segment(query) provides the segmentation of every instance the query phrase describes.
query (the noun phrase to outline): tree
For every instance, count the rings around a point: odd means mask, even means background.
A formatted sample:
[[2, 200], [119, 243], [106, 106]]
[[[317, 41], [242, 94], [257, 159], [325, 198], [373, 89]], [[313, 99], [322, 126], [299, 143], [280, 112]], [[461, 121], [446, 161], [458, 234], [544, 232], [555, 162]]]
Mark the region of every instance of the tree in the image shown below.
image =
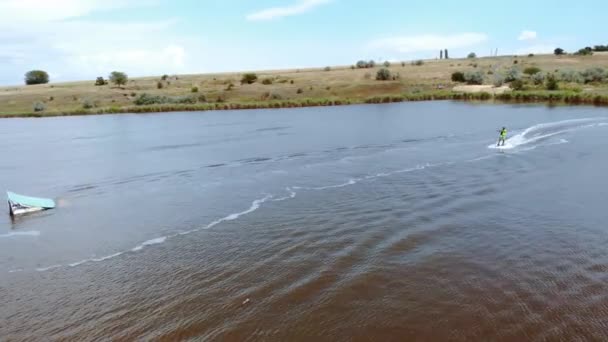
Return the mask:
[[443, 59], [443, 50], [440, 50], [440, 59]]
[[370, 60], [368, 63], [368, 68], [374, 68], [376, 64], [374, 60]]
[[96, 79], [95, 86], [102, 86], [107, 84], [107, 81], [102, 77], [97, 77]]
[[384, 68], [383, 68], [378, 71], [376, 76], [376, 80], [383, 80], [381, 81], [389, 80], [391, 79], [391, 75], [389, 70]]
[[390, 68], [391, 63], [389, 61], [385, 61], [384, 64], [384, 66], [388, 68], [389, 66]]
[[449, 59], [448, 50], [449, 49], [445, 49], [444, 53], [444, 57], [445, 59]]
[[368, 67], [368, 63], [365, 61], [361, 60], [357, 62], [356, 65], [357, 68], [366, 68]]
[[477, 57], [475, 53], [473, 52], [472, 52], [468, 54], [467, 58], [472, 59], [476, 58]]
[[576, 55], [580, 55], [584, 56], [589, 55], [593, 55], [593, 51], [589, 48], [581, 48], [583, 49], [579, 49], [575, 54]]
[[561, 48], [557, 48], [554, 50], [554, 54], [557, 55], [562, 55], [566, 52]]
[[247, 73], [243, 75], [241, 80], [241, 84], [252, 84], [256, 82], [258, 78], [256, 74], [254, 73]]
[[49, 82], [49, 77], [48, 73], [42, 70], [34, 70], [27, 72], [25, 75], [25, 81], [26, 85], [45, 84]]
[[118, 86], [124, 85], [128, 82], [128, 77], [126, 73], [117, 71], [113, 71], [109, 76], [109, 80], [113, 83]]

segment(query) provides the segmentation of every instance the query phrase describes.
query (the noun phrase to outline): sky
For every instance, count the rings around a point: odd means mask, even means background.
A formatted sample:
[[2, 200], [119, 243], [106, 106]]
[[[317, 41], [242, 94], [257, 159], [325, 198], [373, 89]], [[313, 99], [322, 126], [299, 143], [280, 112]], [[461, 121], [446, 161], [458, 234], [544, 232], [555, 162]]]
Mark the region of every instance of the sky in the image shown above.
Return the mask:
[[220, 1], [194, 0], [0, 0], [0, 85], [22, 85], [24, 73], [35, 68], [48, 71], [52, 82], [95, 79], [116, 70], [126, 72], [130, 77], [178, 74], [352, 65], [358, 60], [395, 61], [437, 58], [441, 49], [449, 49], [450, 57], [464, 57], [471, 51], [483, 57], [498, 49], [498, 55], [538, 53], [550, 53], [558, 46], [570, 51], [589, 45], [608, 44], [608, 39], [601, 27], [608, 9], [608, 0], [585, 0], [573, 1], [551, 0], [490, 2], [478, 0], [447, 1], [347, 0], [227, 0]]

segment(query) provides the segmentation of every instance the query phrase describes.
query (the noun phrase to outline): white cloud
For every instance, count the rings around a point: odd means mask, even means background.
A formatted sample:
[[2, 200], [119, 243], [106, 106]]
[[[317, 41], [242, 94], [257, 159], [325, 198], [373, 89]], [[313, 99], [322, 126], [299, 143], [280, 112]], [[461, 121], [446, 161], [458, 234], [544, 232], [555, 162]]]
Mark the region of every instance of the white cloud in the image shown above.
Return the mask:
[[436, 51], [442, 49], [449, 49], [469, 47], [485, 42], [488, 38], [486, 34], [480, 33], [462, 33], [460, 34], [442, 35], [430, 34], [407, 36], [403, 36], [379, 39], [370, 43], [370, 47], [375, 48], [380, 48], [403, 53], [410, 53], [432, 51]]
[[128, 1], [112, 0], [10, 0], [0, 0], [0, 23], [4, 25], [46, 22], [57, 21], [79, 17], [98, 11], [130, 7], [138, 7], [144, 5], [156, 4], [158, 0], [132, 0]]
[[537, 38], [537, 32], [528, 30], [523, 30], [520, 34], [518, 38], [518, 40], [522, 41], [529, 40], [533, 40]]
[[305, 13], [315, 8], [328, 3], [332, 0], [300, 0], [299, 2], [289, 6], [279, 7], [275, 7], [262, 10], [252, 13], [247, 16], [247, 20], [256, 21], [271, 20], [289, 16], [292, 16]]

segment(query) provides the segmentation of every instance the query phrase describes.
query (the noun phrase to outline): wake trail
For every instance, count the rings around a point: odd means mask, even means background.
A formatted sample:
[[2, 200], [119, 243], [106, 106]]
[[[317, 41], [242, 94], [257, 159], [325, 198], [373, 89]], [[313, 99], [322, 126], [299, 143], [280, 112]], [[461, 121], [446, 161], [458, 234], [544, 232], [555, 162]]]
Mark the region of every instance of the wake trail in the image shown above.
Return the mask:
[[[487, 147], [493, 149], [507, 150], [517, 148], [521, 146], [526, 146], [546, 140], [558, 135], [577, 130], [596, 127], [600, 127], [608, 125], [608, 118], [602, 117], [594, 118], [575, 119], [544, 123], [534, 125], [525, 129], [521, 132], [507, 139], [504, 146], [497, 146], [495, 143]], [[534, 146], [526, 149], [528, 150], [536, 148], [538, 146]]]

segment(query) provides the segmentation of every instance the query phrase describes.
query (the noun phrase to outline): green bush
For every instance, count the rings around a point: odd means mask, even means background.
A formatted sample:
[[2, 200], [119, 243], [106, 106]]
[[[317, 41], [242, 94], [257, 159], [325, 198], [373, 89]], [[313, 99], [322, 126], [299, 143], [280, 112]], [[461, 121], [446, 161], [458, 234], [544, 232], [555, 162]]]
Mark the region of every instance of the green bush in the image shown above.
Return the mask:
[[499, 75], [495, 75], [494, 78], [493, 84], [495, 87], [499, 87], [503, 85], [504, 84], [504, 80], [503, 76]]
[[509, 86], [512, 89], [518, 91], [524, 90], [525, 86], [525, 85], [524, 81], [520, 79], [515, 79], [517, 80], [512, 81]]
[[528, 54], [528, 57], [532, 57], [536, 56], [532, 53]]
[[537, 67], [531, 66], [533, 67], [528, 67], [524, 69], [523, 73], [529, 75], [533, 75], [541, 72], [541, 69]]
[[145, 93], [138, 96], [134, 101], [134, 105], [143, 105], [166, 104], [194, 104], [200, 99], [193, 96], [168, 96], [150, 95]]
[[46, 108], [45, 104], [41, 102], [36, 102], [33, 106], [34, 113], [35, 112], [41, 112], [45, 110]]
[[476, 58], [476, 56], [477, 58], [476, 53], [472, 52], [468, 54], [467, 57], [467, 58], [472, 59]]
[[88, 100], [84, 100], [82, 104], [82, 107], [85, 109], [90, 109], [95, 107], [94, 103], [92, 101]]
[[464, 78], [467, 84], [474, 85], [479, 85], [483, 84], [484, 78], [483, 73], [480, 71], [468, 71], [464, 73]]
[[169, 77], [169, 76], [165, 74], [165, 76], [164, 74], [161, 78], [162, 81], [166, 81]]
[[560, 71], [558, 79], [564, 82], [575, 83], [583, 83], [585, 82], [585, 78], [579, 72], [572, 70], [563, 70], [565, 71]]
[[356, 65], [357, 68], [368, 68], [368, 63], [365, 61], [361, 60], [357, 62]]
[[241, 80], [241, 84], [252, 84], [256, 82], [258, 78], [256, 74], [254, 73], [247, 73], [243, 75]]
[[401, 66], [404, 67], [405, 67], [406, 63], [405, 62], [401, 62]]
[[377, 71], [376, 80], [382, 80], [380, 81], [390, 80], [391, 78], [391, 74], [389, 70], [384, 68], [381, 69]]
[[331, 71], [331, 67], [327, 66], [324, 68], [324, 71], [328, 72]]
[[373, 68], [377, 65], [376, 64], [374, 60], [370, 60], [368, 63], [368, 68]]
[[423, 60], [415, 60], [414, 62], [413, 60], [411, 64], [415, 66], [421, 66], [425, 63], [424, 62]]
[[302, 88], [298, 88], [297, 90], [297, 94], [302, 94], [303, 93], [303, 89]]
[[25, 84], [28, 85], [45, 84], [49, 82], [49, 77], [48, 73], [42, 70], [30, 70], [32, 71], [28, 71], [25, 75]]
[[518, 60], [514, 60], [513, 63], [514, 65], [518, 64]]
[[200, 102], [207, 102], [206, 96], [204, 94], [200, 94], [197, 98], [197, 101]]
[[265, 85], [269, 85], [273, 84], [273, 80], [270, 78], [266, 78], [262, 80], [262, 84]]
[[466, 81], [463, 72], [457, 71], [458, 72], [453, 72], [451, 76], [451, 80], [454, 82], [458, 82], [463, 83]]
[[554, 54], [557, 55], [561, 55], [565, 54], [565, 53], [564, 49], [560, 48], [556, 48], [554, 51]]
[[163, 83], [160, 81], [158, 81], [157, 84], [157, 89], [162, 89], [163, 87]]
[[97, 77], [95, 82], [95, 86], [101, 86], [106, 85], [109, 83], [102, 77]]
[[580, 73], [580, 74], [584, 80], [585, 83], [602, 82], [606, 79], [608, 78], [605, 70], [599, 67], [595, 67], [593, 68], [589, 68]]
[[505, 82], [512, 82], [520, 79], [521, 77], [521, 75], [519, 71], [520, 70], [515, 67], [513, 67], [506, 73], [505, 78]]
[[591, 48], [581, 48], [583, 49], [579, 49], [575, 54], [576, 55], [586, 56], [589, 55], [593, 55], [593, 50], [592, 52]]
[[551, 74], [546, 77], [546, 89], [552, 91], [558, 90], [559, 89], [559, 85], [557, 80], [553, 74]]
[[531, 77], [530, 77], [532, 81], [535, 85], [541, 85], [543, 84], [545, 80], [545, 76], [542, 72], [538, 72], [531, 75]]
[[113, 71], [109, 76], [109, 80], [113, 83], [118, 86], [125, 85], [128, 81], [128, 77], [126, 73], [117, 71]]
[[389, 61], [385, 61], [383, 65], [384, 65], [384, 67], [388, 68], [392, 65], [391, 64]]
[[199, 90], [199, 88], [195, 86], [191, 88], [191, 92], [193, 93], [197, 93]]

